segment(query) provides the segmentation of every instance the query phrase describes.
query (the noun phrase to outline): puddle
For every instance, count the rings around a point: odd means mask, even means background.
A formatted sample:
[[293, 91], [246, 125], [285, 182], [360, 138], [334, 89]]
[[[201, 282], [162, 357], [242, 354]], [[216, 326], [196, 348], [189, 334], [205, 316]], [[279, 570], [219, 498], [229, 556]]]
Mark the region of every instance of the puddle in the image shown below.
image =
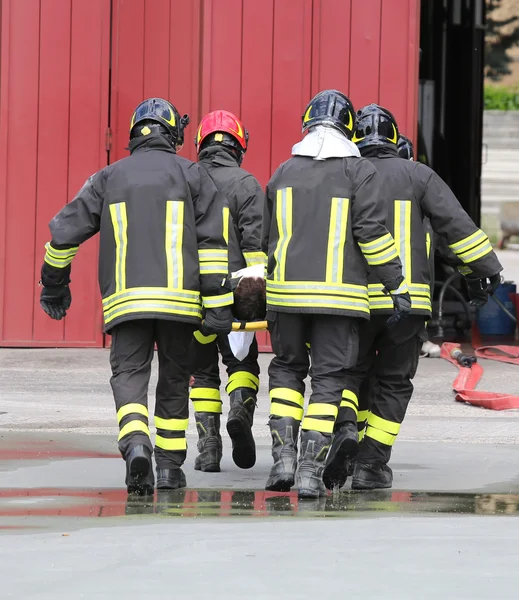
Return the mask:
[[[129, 496], [124, 489], [100, 489], [56, 488], [36, 489], [0, 489], [0, 518], [35, 517], [104, 518], [143, 515], [157, 515], [174, 518], [263, 517], [307, 517], [354, 518], [366, 513], [395, 514], [443, 514], [519, 515], [519, 494], [473, 494], [388, 491], [358, 492], [348, 491], [332, 494], [316, 500], [299, 500], [296, 492], [281, 493], [258, 490], [193, 490], [157, 491], [150, 497]], [[7, 528], [0, 524], [0, 529]]]

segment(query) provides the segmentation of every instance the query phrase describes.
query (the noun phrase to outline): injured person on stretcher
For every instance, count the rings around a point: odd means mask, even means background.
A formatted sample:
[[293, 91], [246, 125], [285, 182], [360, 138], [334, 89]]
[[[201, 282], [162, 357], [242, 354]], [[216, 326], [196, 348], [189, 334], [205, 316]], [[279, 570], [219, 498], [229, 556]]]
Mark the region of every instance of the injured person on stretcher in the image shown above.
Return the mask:
[[[230, 282], [234, 297], [233, 313], [237, 322], [246, 323], [265, 320], [266, 311], [266, 288], [263, 265], [254, 265], [239, 270], [231, 274]], [[254, 331], [232, 331], [228, 336], [229, 344], [234, 355], [239, 360], [245, 358], [254, 339], [255, 335]], [[205, 359], [206, 355], [202, 350], [204, 341], [215, 336], [203, 336], [200, 332], [196, 332], [190, 350], [190, 356], [191, 372], [206, 368]], [[194, 385], [194, 378], [191, 376], [190, 387]]]

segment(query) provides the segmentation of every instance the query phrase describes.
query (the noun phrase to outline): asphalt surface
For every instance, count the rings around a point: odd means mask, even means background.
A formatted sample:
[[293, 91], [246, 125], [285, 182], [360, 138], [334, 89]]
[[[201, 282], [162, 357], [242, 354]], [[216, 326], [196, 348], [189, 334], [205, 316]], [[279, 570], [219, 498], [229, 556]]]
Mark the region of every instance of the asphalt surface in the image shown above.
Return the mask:
[[[255, 426], [258, 449], [258, 464], [249, 471], [238, 470], [231, 461], [229, 442], [225, 440], [222, 473], [204, 474], [192, 469], [197, 445], [193, 422], [188, 435], [187, 490], [155, 495], [152, 499], [128, 499], [124, 486], [124, 465], [116, 450], [117, 429], [109, 384], [108, 352], [104, 350], [0, 350], [0, 534], [0, 598], [116, 598], [150, 593], [189, 598], [302, 598], [333, 594], [388, 598], [518, 598], [519, 581], [519, 444], [519, 412], [511, 411], [494, 412], [455, 402], [450, 388], [457, 369], [441, 359], [421, 359], [415, 383], [415, 394], [393, 454], [394, 489], [363, 494], [347, 489], [317, 501], [298, 501], [296, 493], [279, 494], [263, 491], [271, 462], [267, 422], [269, 406], [265, 375], [262, 380]], [[485, 375], [478, 389], [519, 393], [517, 367], [484, 360]], [[262, 373], [266, 373], [269, 355], [261, 355]], [[153, 406], [154, 371], [149, 399]]]

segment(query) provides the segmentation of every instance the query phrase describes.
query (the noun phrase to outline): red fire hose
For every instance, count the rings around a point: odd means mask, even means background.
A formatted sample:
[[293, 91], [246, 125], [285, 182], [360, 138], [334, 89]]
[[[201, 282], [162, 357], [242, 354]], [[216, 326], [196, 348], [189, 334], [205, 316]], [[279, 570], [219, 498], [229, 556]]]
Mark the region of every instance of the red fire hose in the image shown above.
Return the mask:
[[[472, 362], [471, 366], [462, 366], [467, 355], [463, 355], [460, 351], [460, 344], [442, 343], [441, 356], [459, 368], [459, 373], [453, 384], [453, 390], [457, 401], [469, 403], [473, 405], [495, 410], [519, 409], [519, 396], [503, 393], [480, 391], [475, 389], [483, 374], [483, 367], [477, 362]], [[519, 348], [514, 346], [484, 346], [475, 349], [475, 357], [519, 365]]]

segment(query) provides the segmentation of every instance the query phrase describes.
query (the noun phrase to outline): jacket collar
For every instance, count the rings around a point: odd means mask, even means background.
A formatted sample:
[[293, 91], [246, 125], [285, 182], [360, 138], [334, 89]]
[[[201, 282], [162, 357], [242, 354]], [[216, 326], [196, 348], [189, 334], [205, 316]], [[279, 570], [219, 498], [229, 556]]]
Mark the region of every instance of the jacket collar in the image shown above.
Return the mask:
[[398, 157], [398, 152], [397, 148], [395, 144], [383, 144], [379, 145], [368, 146], [361, 149], [361, 153], [362, 157], [369, 158], [383, 158]]
[[208, 164], [230, 167], [234, 167], [239, 166], [235, 158], [221, 146], [211, 146], [202, 150], [199, 155], [199, 161]]
[[148, 136], [141, 136], [130, 140], [129, 146], [128, 148], [131, 154], [136, 151], [160, 150], [176, 154], [174, 147], [171, 144], [165, 137], [159, 134], [151, 134]]

